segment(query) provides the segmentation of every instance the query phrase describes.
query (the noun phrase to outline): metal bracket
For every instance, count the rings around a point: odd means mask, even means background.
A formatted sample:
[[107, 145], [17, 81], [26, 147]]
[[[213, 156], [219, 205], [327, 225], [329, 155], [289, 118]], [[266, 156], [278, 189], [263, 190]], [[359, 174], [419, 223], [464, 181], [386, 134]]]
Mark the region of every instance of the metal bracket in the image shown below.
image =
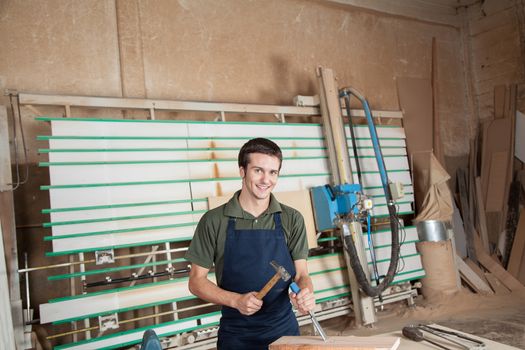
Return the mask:
[[119, 327], [118, 313], [114, 313], [112, 314], [98, 317], [99, 325], [99, 329], [101, 333], [110, 329], [118, 329]]
[[96, 265], [110, 264], [115, 262], [114, 250], [112, 249], [109, 249], [105, 250], [95, 251], [95, 255]]

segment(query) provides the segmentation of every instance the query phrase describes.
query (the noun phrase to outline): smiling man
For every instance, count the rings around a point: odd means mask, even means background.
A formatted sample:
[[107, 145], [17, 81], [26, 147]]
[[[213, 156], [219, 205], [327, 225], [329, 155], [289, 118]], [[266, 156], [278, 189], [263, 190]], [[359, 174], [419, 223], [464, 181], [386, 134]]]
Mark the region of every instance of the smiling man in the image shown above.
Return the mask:
[[[189, 280], [189, 290], [201, 299], [223, 306], [217, 345], [220, 350], [239, 349], [268, 349], [269, 344], [284, 335], [299, 335], [299, 328], [291, 307], [290, 300], [300, 313], [305, 314], [315, 307], [312, 282], [308, 274], [306, 259], [308, 254], [306, 232], [303, 217], [297, 210], [279, 203], [271, 193], [277, 182], [282, 162], [282, 152], [274, 142], [263, 138], [255, 138], [243, 145], [237, 157], [243, 187], [225, 204], [208, 212], [201, 218], [186, 256], [192, 264]], [[302, 290], [297, 294], [287, 292], [290, 282], [280, 280], [262, 300], [256, 299], [256, 294], [275, 273], [270, 264], [272, 260], [284, 267]], [[215, 267], [217, 285], [207, 277], [211, 267]]]

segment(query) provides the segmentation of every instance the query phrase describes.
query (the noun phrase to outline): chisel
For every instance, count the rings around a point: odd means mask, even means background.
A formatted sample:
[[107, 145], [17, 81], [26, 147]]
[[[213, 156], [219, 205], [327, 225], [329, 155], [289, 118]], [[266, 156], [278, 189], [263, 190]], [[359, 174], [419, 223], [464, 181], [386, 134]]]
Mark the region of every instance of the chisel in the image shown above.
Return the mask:
[[[326, 342], [327, 338], [326, 334], [317, 320], [313, 312], [314, 311], [309, 311], [309, 315], [315, 328], [323, 340], [324, 341]], [[301, 290], [298, 285], [294, 282], [292, 282], [290, 286], [290, 289], [296, 294], [298, 294]]]

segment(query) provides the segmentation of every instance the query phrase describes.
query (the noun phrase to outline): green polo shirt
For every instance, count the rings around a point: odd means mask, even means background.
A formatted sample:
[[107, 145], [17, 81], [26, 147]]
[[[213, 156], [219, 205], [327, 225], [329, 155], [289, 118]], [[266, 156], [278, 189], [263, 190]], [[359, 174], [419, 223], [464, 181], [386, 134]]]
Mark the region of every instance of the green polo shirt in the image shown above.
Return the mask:
[[191, 262], [202, 267], [210, 269], [215, 265], [215, 272], [218, 284], [220, 284], [224, 262], [224, 250], [229, 217], [236, 218], [235, 229], [275, 229], [273, 214], [280, 213], [285, 237], [291, 256], [293, 260], [306, 259], [308, 255], [308, 248], [305, 225], [302, 214], [295, 209], [279, 203], [271, 193], [269, 208], [257, 218], [242, 209], [238, 200], [239, 190], [226, 204], [210, 210], [203, 215], [198, 224], [195, 233], [185, 257]]

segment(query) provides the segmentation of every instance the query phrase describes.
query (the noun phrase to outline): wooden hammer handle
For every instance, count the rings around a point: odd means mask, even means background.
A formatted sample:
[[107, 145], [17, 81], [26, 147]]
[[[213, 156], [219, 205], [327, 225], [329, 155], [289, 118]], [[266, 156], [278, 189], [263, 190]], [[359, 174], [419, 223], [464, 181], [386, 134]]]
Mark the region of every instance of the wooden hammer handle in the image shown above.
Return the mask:
[[280, 273], [276, 273], [266, 284], [256, 295], [256, 299], [257, 297], [261, 301], [264, 297], [278, 281], [280, 278], [281, 280], [281, 275]]

